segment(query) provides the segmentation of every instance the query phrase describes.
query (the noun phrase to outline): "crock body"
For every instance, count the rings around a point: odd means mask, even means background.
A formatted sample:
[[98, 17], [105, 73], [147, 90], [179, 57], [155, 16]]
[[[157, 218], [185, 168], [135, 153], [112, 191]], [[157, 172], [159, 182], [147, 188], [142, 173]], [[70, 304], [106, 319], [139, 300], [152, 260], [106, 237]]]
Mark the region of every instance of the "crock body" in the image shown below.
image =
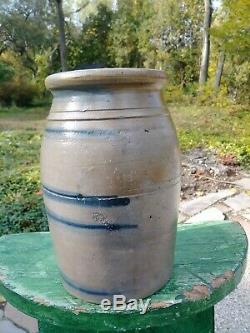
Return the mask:
[[[41, 154], [41, 169], [44, 199], [51, 233], [59, 267], [65, 288], [72, 294], [90, 302], [100, 303], [102, 299], [112, 299], [113, 295], [124, 295], [127, 299], [145, 297], [153, 293], [164, 285], [170, 276], [173, 266], [180, 185], [179, 154], [175, 130], [169, 114], [164, 108], [160, 92], [160, 88], [164, 80], [160, 71], [151, 71], [153, 78], [143, 77], [147, 70], [96, 69], [92, 70], [68, 72], [66, 80], [62, 73], [50, 76], [47, 80], [47, 87], [51, 89], [54, 97], [43, 139]], [[134, 79], [140, 72], [140, 79]], [[86, 71], [89, 77], [86, 81]]]

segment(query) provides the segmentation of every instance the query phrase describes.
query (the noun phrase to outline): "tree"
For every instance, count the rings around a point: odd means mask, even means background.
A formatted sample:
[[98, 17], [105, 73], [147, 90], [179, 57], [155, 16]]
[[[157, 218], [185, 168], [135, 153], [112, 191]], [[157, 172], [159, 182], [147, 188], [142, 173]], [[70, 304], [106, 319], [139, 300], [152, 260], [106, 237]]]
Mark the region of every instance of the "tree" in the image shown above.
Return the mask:
[[35, 77], [37, 70], [37, 66], [35, 60], [36, 53], [41, 53], [53, 43], [53, 32], [51, 28], [50, 20], [51, 16], [50, 6], [48, 0], [25, 0], [21, 1], [15, 0], [7, 4], [3, 1], [0, 1], [0, 54], [6, 51], [12, 51], [19, 56], [24, 66], [30, 70]]
[[250, 18], [250, 4], [249, 0], [236, 0], [232, 1], [228, 0], [224, 0], [222, 5], [221, 14], [220, 12], [219, 22], [211, 31], [214, 37], [223, 45], [224, 49], [234, 55], [238, 55], [245, 58], [249, 56], [250, 48], [250, 42], [249, 44], [250, 36], [249, 22]]
[[110, 57], [114, 59], [115, 65], [121, 67], [143, 67], [142, 58], [138, 47], [139, 39], [138, 33], [143, 16], [143, 2], [148, 0], [118, 0], [117, 3], [117, 9], [114, 15], [110, 33], [109, 42], [109, 51]]
[[55, 0], [56, 2], [57, 11], [58, 21], [59, 37], [60, 53], [61, 67], [62, 71], [66, 71], [67, 69], [67, 60], [66, 47], [65, 28], [65, 23], [63, 7], [63, 0]]
[[202, 85], [207, 81], [208, 75], [209, 60], [210, 54], [210, 30], [212, 19], [212, 10], [213, 12], [212, 5], [212, 1], [210, 0], [204, 0], [204, 6], [205, 10], [204, 15], [203, 36], [203, 43], [201, 59], [200, 71], [199, 80], [199, 84]]
[[0, 61], [0, 83], [3, 83], [9, 81], [14, 75], [14, 68], [5, 62], [4, 61]]
[[112, 10], [107, 6], [103, 4], [99, 4], [95, 12], [92, 13], [85, 21], [81, 28], [80, 33], [77, 28], [73, 26], [67, 31], [70, 37], [68, 43], [68, 62], [71, 67], [75, 68], [79, 68], [79, 66], [94, 65], [101, 64], [107, 66], [112, 66], [113, 64], [109, 56], [108, 49], [108, 45], [109, 41], [108, 38], [111, 27], [111, 25], [113, 14]]
[[202, 15], [203, 7], [200, 0], [121, 0], [117, 2], [117, 10], [114, 17], [110, 33], [109, 53], [114, 60], [116, 66], [141, 67], [145, 67], [158, 68], [166, 71], [170, 83], [174, 85], [179, 85], [184, 88], [190, 83], [198, 80], [200, 43], [200, 31], [202, 23]]
[[250, 18], [250, 2], [247, 0], [233, 0], [235, 1], [224, 0], [222, 3], [221, 9], [215, 23], [216, 23], [211, 29], [211, 33], [214, 38], [219, 53], [217, 71], [215, 81], [215, 89], [218, 90], [223, 75], [225, 85], [233, 98], [242, 101], [248, 101], [250, 94], [250, 75], [249, 70], [250, 64], [249, 60], [250, 46], [249, 42], [250, 38], [249, 22]]
[[[65, 16], [70, 17], [68, 16], [72, 17], [75, 22], [84, 23], [90, 16], [94, 16], [97, 14], [99, 5], [103, 5], [110, 9], [111, 9], [113, 4], [113, 0], [72, 0], [69, 2], [65, 1], [64, 10]], [[74, 8], [74, 10], [71, 9]]]
[[200, 42], [200, 28], [202, 23], [201, 14], [203, 9], [199, 0], [158, 0], [153, 2], [149, 1], [148, 6], [144, 6], [143, 20], [138, 34], [139, 38], [139, 48], [143, 61], [144, 66], [162, 69], [166, 71], [168, 76], [169, 84], [180, 86], [184, 88], [191, 83], [198, 80], [199, 64], [198, 60], [199, 56]]
[[223, 71], [225, 60], [225, 51], [222, 50], [219, 55], [219, 57], [217, 67], [215, 81], [215, 90], [218, 91], [221, 83], [221, 79], [222, 77]]

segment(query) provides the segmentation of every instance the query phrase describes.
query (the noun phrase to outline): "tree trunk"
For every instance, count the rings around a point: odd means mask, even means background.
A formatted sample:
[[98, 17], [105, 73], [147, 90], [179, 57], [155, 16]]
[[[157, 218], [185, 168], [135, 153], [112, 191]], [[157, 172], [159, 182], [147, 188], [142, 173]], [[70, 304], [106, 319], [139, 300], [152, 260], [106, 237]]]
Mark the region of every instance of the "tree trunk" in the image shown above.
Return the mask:
[[203, 45], [201, 59], [200, 71], [199, 80], [199, 84], [202, 85], [207, 81], [208, 75], [208, 71], [210, 52], [210, 32], [209, 30], [211, 26], [212, 16], [212, 0], [204, 0], [205, 10], [204, 16], [203, 37]]
[[58, 19], [59, 37], [60, 52], [61, 66], [62, 71], [66, 71], [67, 69], [67, 61], [66, 50], [65, 31], [65, 22], [63, 8], [62, 3], [63, 5], [63, 0], [56, 0], [57, 9]]
[[225, 59], [225, 52], [223, 51], [221, 51], [219, 57], [217, 67], [215, 81], [215, 90], [218, 91], [221, 83], [222, 73], [223, 75], [223, 70]]

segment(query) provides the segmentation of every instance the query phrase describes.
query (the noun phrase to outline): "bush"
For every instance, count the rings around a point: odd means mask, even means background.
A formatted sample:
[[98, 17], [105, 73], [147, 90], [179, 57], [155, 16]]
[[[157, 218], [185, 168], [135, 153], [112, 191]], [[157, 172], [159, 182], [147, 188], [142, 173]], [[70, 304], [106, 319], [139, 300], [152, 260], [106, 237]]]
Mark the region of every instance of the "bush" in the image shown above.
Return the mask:
[[187, 85], [184, 87], [171, 85], [167, 85], [165, 90], [163, 94], [164, 100], [168, 103], [190, 105], [209, 106], [221, 108], [234, 108], [237, 104], [236, 100], [229, 96], [228, 92], [227, 87], [222, 85], [217, 93], [215, 90], [211, 79], [201, 88], [199, 88], [199, 85], [195, 83]]
[[6, 82], [10, 80], [13, 76], [14, 75], [14, 71], [13, 67], [3, 61], [0, 61], [0, 83]]
[[30, 106], [37, 95], [38, 94], [37, 89], [37, 88], [34, 84], [26, 82], [20, 79], [16, 79], [9, 82], [4, 83], [0, 88], [0, 104], [2, 105], [9, 106], [13, 104], [14, 104], [18, 106]]
[[163, 94], [164, 100], [168, 103], [182, 103], [184, 100], [184, 96], [183, 91], [180, 86], [167, 85], [165, 90]]

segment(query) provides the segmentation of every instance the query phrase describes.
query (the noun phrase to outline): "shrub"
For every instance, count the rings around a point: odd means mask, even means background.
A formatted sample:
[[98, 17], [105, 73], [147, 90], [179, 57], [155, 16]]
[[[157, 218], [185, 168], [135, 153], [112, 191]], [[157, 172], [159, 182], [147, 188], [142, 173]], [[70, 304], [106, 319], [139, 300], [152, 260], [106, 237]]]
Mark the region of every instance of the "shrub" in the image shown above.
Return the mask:
[[0, 103], [3, 105], [10, 106], [8, 105], [14, 104], [18, 106], [30, 106], [32, 103], [38, 92], [37, 93], [37, 88], [34, 84], [30, 83], [27, 82], [21, 79], [16, 79], [9, 82], [4, 83], [0, 88]]
[[184, 96], [182, 89], [179, 86], [167, 85], [165, 90], [163, 94], [164, 100], [168, 103], [179, 103], [183, 102]]
[[0, 61], [0, 83], [2, 83], [8, 81], [12, 78], [14, 74], [14, 70], [13, 67], [3, 61]]

